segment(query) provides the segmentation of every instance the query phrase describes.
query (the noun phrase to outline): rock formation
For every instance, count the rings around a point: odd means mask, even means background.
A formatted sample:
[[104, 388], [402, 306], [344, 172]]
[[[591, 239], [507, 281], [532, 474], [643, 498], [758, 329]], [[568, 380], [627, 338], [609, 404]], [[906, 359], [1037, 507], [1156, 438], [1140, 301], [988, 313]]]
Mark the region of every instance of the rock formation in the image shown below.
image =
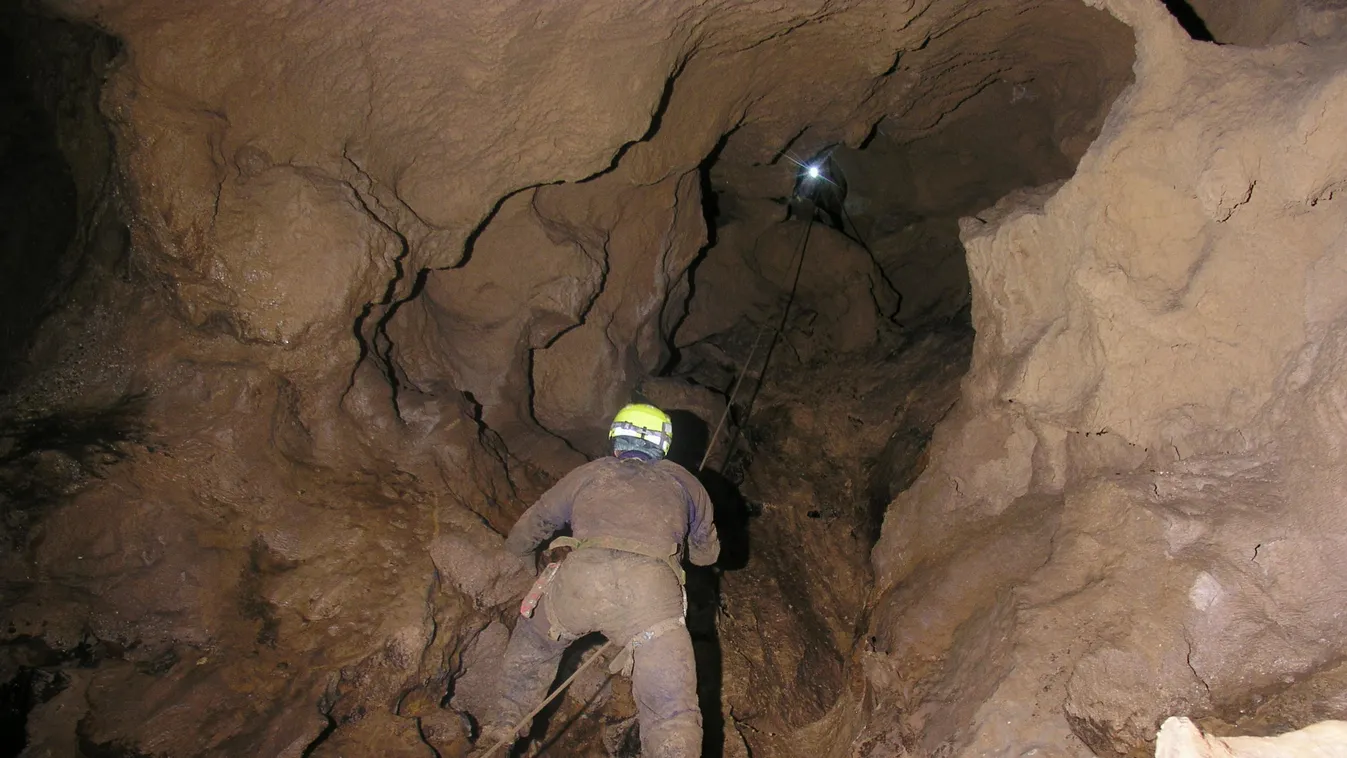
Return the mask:
[[1323, 721], [1305, 728], [1273, 737], [1259, 737], [1241, 736], [1224, 738], [1205, 735], [1187, 718], [1169, 718], [1163, 724], [1157, 737], [1156, 758], [1254, 758], [1260, 756], [1269, 757], [1287, 755], [1310, 756], [1335, 756], [1347, 753], [1347, 721]]
[[[1162, 3], [1157, 0], [877, 0], [620, 4], [593, 0], [554, 3], [34, 0], [1, 12], [13, 71], [3, 83], [6, 233], [0, 264], [0, 499], [6, 548], [0, 555], [0, 754], [32, 756], [460, 756], [474, 736], [528, 569], [499, 553], [501, 536], [544, 486], [603, 447], [607, 416], [636, 395], [674, 409], [688, 466], [711, 444], [705, 480], [718, 499], [725, 572], [691, 575], [691, 606], [710, 756], [1147, 755], [1165, 718], [1186, 715], [1212, 734], [1276, 734], [1347, 715], [1347, 529], [1340, 524], [1347, 492], [1347, 205], [1347, 9], [1334, 0]], [[555, 755], [631, 755], [633, 711], [625, 682], [588, 677], [550, 714], [545, 740]], [[785, 214], [798, 162], [831, 146], [849, 179], [843, 231]]]

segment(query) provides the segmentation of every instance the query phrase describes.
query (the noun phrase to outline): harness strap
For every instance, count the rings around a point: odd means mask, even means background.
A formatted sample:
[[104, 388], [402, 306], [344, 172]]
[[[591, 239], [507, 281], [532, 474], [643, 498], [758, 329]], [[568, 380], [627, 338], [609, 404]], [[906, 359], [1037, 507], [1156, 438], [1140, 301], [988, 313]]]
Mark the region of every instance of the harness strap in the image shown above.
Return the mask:
[[548, 625], [548, 638], [555, 642], [564, 640], [568, 642], [578, 639], [578, 636], [572, 633], [556, 618], [554, 604], [550, 602], [544, 606], [545, 615]]
[[634, 653], [636, 648], [686, 624], [683, 615], [667, 619], [634, 636], [627, 644], [609, 666], [609, 673], [630, 677], [634, 667]]
[[636, 554], [665, 562], [674, 572], [681, 585], [685, 584], [685, 573], [678, 559], [678, 544], [674, 544], [668, 549], [662, 550], [636, 540], [604, 536], [582, 539], [562, 536], [553, 540], [550, 547], [568, 547], [578, 550], [589, 548], [601, 548]]

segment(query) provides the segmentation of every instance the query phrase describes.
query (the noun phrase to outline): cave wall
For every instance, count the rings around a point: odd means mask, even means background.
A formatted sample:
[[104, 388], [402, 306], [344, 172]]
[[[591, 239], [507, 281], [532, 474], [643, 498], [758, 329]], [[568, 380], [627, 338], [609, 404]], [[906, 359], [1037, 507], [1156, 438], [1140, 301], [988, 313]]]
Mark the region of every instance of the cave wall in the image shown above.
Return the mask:
[[[58, 671], [27, 717], [32, 752], [323, 755], [370, 748], [411, 756], [460, 748], [472, 725], [439, 704], [454, 680], [490, 681], [483, 629], [497, 629], [524, 571], [498, 554], [499, 537], [548, 478], [593, 451], [606, 414], [666, 361], [691, 288], [686, 275], [707, 242], [702, 193], [703, 165], [719, 149], [764, 162], [794, 142], [805, 120], [821, 125], [813, 139], [859, 138], [928, 72], [934, 97], [912, 117], [931, 120], [960, 101], [937, 82], [965, 64], [983, 81], [1018, 58], [964, 54], [948, 31], [969, 24], [970, 13], [952, 4], [921, 3], [898, 15], [877, 3], [852, 3], [843, 14], [809, 5], [711, 4], [686, 13], [662, 3], [624, 10], [593, 1], [548, 8], [438, 4], [179, 3], [60, 0], [45, 7], [116, 36], [122, 46], [100, 94], [115, 153], [110, 184], [80, 189], [113, 199], [129, 230], [130, 257], [118, 271], [90, 274], [86, 291], [46, 321], [3, 413], [7, 497], [40, 480], [47, 494], [5, 552], [5, 681]], [[849, 54], [821, 63], [793, 52], [844, 40]], [[983, 19], [977, 46], [993, 45], [999, 28]], [[1004, 2], [993, 15], [1011, 19], [1031, 2]], [[789, 183], [789, 171], [761, 171], [766, 184]], [[901, 51], [927, 51], [895, 66]]]
[[45, 15], [32, 14], [17, 4], [0, 11], [0, 43], [7, 68], [0, 86], [0, 165], [4, 166], [0, 187], [0, 212], [7, 221], [0, 242], [0, 394], [6, 391], [25, 359], [38, 325], [60, 305], [88, 262], [112, 266], [125, 250], [124, 235], [109, 198], [112, 157], [112, 141], [98, 110], [103, 73], [117, 53], [117, 41], [95, 30]]
[[1342, 714], [1338, 695], [1307, 709], [1303, 689], [1332, 693], [1340, 682], [1345, 531], [1341, 527], [1344, 425], [1341, 345], [1347, 332], [1342, 192], [1347, 162], [1335, 124], [1342, 124], [1343, 49], [1339, 43], [1246, 49], [1192, 42], [1156, 3], [1101, 2], [1138, 32], [1136, 82], [1120, 99], [1072, 178], [1058, 185], [1012, 194], [987, 213], [963, 220], [978, 337], [960, 405], [935, 435], [928, 471], [892, 504], [876, 550], [875, 617], [856, 664], [865, 674], [864, 699], [902, 712], [896, 725], [852, 729], [858, 743], [905, 746], [917, 752], [1137, 755], [1152, 749], [1155, 731], [1167, 715], [1186, 714], [1218, 724], [1283, 729]]
[[[125, 48], [101, 96], [116, 144], [115, 190], [131, 231], [130, 266], [90, 284], [99, 295], [54, 315], [35, 342], [32, 373], [4, 408], [6, 456], [54, 487], [0, 563], [6, 581], [5, 672], [55, 670], [66, 679], [29, 716], [32, 750], [235, 755], [425, 754], [460, 749], [472, 725], [439, 704], [454, 681], [487, 687], [492, 646], [525, 571], [498, 555], [499, 537], [547, 479], [595, 450], [605, 416], [676, 350], [735, 327], [748, 303], [768, 313], [782, 294], [790, 236], [757, 232], [767, 199], [791, 189], [782, 152], [840, 141], [859, 146], [880, 120], [907, 140], [934, 132], [946, 116], [1018, 70], [1061, 98], [1096, 85], [1101, 91], [1053, 134], [1060, 153], [1085, 159], [1064, 185], [1018, 195], [964, 226], [978, 339], [963, 399], [933, 441], [927, 473], [891, 506], [872, 561], [877, 583], [859, 648], [818, 657], [827, 675], [812, 703], [782, 697], [771, 734], [745, 731], [754, 750], [848, 751], [845, 735], [865, 754], [1002, 748], [1135, 752], [1174, 709], [1234, 720], [1266, 698], [1261, 716], [1275, 723], [1296, 693], [1318, 689], [1337, 650], [1339, 588], [1299, 581], [1300, 566], [1341, 574], [1331, 508], [1340, 501], [1341, 355], [1340, 169], [1338, 47], [1226, 49], [1189, 42], [1155, 2], [1100, 2], [1138, 32], [1137, 80], [1085, 150], [1120, 79], [1093, 83], [1058, 57], [1040, 61], [1033, 32], [1045, 23], [1081, 49], [1077, 20], [1104, 17], [1074, 2], [915, 3], [899, 14], [882, 2], [617, 7], [583, 0], [552, 7], [406, 3], [182, 3], [61, 0], [51, 7], [118, 36]], [[716, 157], [711, 184], [734, 188], [746, 233], [732, 251], [756, 250], [760, 281], [705, 311], [687, 272], [720, 266], [705, 220], [703, 170]], [[818, 346], [867, 349], [884, 307], [873, 262], [833, 240], [847, 276], [809, 293], [817, 309], [840, 315], [869, 297], [875, 308]], [[738, 671], [757, 686], [787, 691], [772, 666], [747, 663]], [[832, 638], [853, 619], [840, 610], [815, 624]], [[767, 601], [760, 618], [796, 623]]]

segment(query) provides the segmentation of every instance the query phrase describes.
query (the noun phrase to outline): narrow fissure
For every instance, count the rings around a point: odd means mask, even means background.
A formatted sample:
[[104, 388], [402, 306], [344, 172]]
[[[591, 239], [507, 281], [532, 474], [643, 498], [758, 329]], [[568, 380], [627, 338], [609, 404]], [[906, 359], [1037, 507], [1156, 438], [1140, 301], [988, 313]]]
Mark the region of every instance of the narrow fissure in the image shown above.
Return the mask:
[[1184, 0], [1164, 0], [1164, 4], [1182, 28], [1193, 40], [1211, 42], [1215, 41], [1205, 22], [1188, 1]]

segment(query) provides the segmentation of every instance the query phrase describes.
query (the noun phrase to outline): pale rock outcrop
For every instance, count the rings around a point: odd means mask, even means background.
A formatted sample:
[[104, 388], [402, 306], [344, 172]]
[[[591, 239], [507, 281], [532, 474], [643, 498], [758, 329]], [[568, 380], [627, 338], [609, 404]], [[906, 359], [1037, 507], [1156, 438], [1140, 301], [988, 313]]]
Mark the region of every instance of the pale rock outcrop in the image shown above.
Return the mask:
[[[950, 719], [941, 732], [924, 731], [921, 744], [975, 754], [1034, 748], [1044, 755], [1125, 754], [1144, 749], [1160, 720], [1173, 711], [1235, 715], [1343, 656], [1347, 529], [1339, 519], [1343, 492], [1341, 365], [1347, 291], [1332, 286], [1347, 256], [1340, 239], [1347, 208], [1332, 198], [1347, 178], [1347, 153], [1340, 138], [1347, 75], [1338, 43], [1243, 49], [1190, 42], [1155, 2], [1100, 2], [1138, 31], [1137, 81], [1120, 99], [1074, 177], [1059, 186], [1010, 195], [993, 210], [963, 222], [978, 337], [960, 411], [937, 431], [925, 475], [892, 505], [874, 559], [881, 602], [871, 629], [884, 643], [920, 635], [926, 618], [892, 601], [936, 567], [950, 572], [931, 593], [953, 593], [944, 608], [970, 603], [999, 630], [1000, 645], [987, 647], [967, 623], [933, 638], [943, 681], [957, 683], [960, 666], [975, 666], [985, 683], [943, 688], [918, 681], [908, 699]], [[1040, 561], [1009, 590], [1009, 610], [979, 597], [987, 582], [966, 583], [955, 545], [995, 545], [976, 535], [1002, 516], [1043, 501], [1058, 525], [1031, 544]], [[975, 718], [954, 717], [971, 699], [980, 702]], [[873, 698], [896, 686], [875, 674]], [[903, 715], [913, 731], [924, 722]]]
[[1347, 721], [1325, 721], [1283, 734], [1265, 737], [1247, 736], [1219, 737], [1205, 734], [1186, 717], [1169, 717], [1161, 727], [1156, 738], [1156, 758], [1309, 758], [1339, 758], [1347, 755]]

